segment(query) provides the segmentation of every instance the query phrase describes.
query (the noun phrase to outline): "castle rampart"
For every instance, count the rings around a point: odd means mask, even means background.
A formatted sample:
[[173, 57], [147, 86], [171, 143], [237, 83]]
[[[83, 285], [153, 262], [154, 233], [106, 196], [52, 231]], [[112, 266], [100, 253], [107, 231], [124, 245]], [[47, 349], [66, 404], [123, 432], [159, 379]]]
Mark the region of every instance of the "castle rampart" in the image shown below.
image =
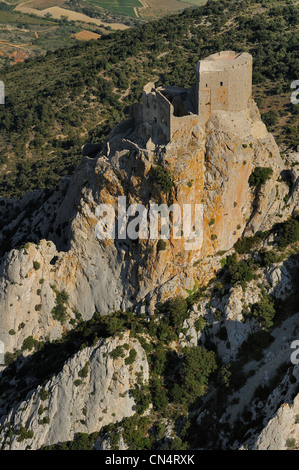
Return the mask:
[[222, 110], [231, 112], [235, 112], [245, 110], [248, 105], [248, 101], [252, 93], [252, 56], [247, 53], [237, 54], [232, 51], [224, 51], [210, 56], [198, 62], [196, 69], [197, 89], [198, 104], [197, 113], [201, 122], [206, 122], [212, 111]]
[[252, 56], [248, 53], [236, 53], [232, 51], [222, 51], [199, 61], [196, 67], [196, 83], [195, 90], [177, 87], [155, 88], [155, 83], [148, 83], [143, 89], [142, 117], [144, 128], [144, 133], [147, 139], [151, 138], [154, 143], [164, 144], [170, 142], [175, 132], [197, 117], [199, 123], [204, 127], [212, 112], [221, 110], [231, 112], [246, 110], [248, 106], [248, 101], [252, 93]]

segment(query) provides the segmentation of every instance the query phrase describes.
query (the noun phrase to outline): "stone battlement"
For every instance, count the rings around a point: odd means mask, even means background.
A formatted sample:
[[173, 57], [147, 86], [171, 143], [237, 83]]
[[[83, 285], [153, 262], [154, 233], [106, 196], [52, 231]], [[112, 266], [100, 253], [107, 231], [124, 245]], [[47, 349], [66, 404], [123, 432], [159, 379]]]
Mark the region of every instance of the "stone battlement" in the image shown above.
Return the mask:
[[252, 56], [248, 53], [237, 53], [233, 51], [222, 51], [199, 61], [196, 66], [196, 85], [190, 89], [179, 87], [163, 87], [155, 88], [155, 84], [151, 82], [146, 85], [143, 90], [141, 119], [144, 127], [144, 133], [146, 140], [150, 139], [155, 143], [165, 144], [171, 141], [175, 132], [197, 118], [200, 125], [204, 127], [212, 112], [221, 110], [231, 112], [237, 112], [247, 109], [249, 99], [252, 93]]

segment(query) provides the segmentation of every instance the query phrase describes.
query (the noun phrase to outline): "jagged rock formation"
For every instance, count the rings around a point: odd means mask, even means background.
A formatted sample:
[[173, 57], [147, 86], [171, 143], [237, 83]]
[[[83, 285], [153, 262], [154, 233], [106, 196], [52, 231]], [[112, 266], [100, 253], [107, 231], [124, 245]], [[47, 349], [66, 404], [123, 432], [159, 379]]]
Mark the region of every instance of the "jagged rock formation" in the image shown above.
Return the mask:
[[[83, 349], [66, 362], [61, 372], [46, 383], [29, 393], [25, 400], [14, 405], [8, 414], [0, 419], [0, 441], [3, 449], [20, 450], [28, 448], [37, 449], [44, 445], [49, 445], [73, 439], [75, 434], [79, 432], [90, 433], [97, 431], [108, 423], [121, 421], [125, 417], [135, 414], [135, 402], [128, 391], [138, 383], [148, 382], [148, 365], [145, 353], [136, 339], [132, 339], [127, 331], [122, 339], [118, 337], [100, 341], [95, 346]], [[124, 356], [114, 359], [109, 355], [117, 347], [125, 344], [129, 346]], [[136, 357], [133, 364], [127, 365], [125, 361], [131, 349], [136, 350]], [[28, 432], [32, 431], [34, 436], [22, 438], [23, 434], [16, 433], [25, 426]]]
[[[245, 323], [243, 313], [247, 306], [253, 305], [259, 302], [261, 298], [261, 289], [266, 289], [274, 298], [284, 300], [292, 293], [295, 287], [295, 281], [298, 270], [298, 263], [297, 259], [288, 259], [285, 261], [276, 263], [265, 269], [260, 269], [257, 273], [257, 280], [251, 281], [247, 286], [245, 290], [239, 285], [231, 287], [228, 293], [212, 296], [208, 295], [197, 304], [192, 306], [190, 316], [183, 322], [183, 331], [185, 332], [180, 334], [180, 342], [182, 346], [193, 344], [193, 345], [204, 344], [208, 336], [213, 337], [213, 342], [216, 346], [219, 355], [225, 363], [235, 359], [241, 344], [247, 339], [249, 335], [259, 330], [256, 322], [248, 320]], [[196, 324], [199, 319], [203, 319], [210, 324], [209, 330], [203, 333], [201, 330], [196, 328]], [[225, 326], [225, 337], [223, 341], [218, 337], [221, 327]]]
[[255, 450], [289, 450], [296, 447], [299, 440], [299, 425], [298, 421], [299, 411], [299, 396], [298, 394], [291, 405], [287, 403], [281, 405], [275, 417], [271, 419], [258, 438], [253, 448]]
[[[242, 447], [242, 449], [265, 450], [288, 450], [297, 448], [299, 439], [299, 425], [298, 421], [299, 413], [299, 395], [297, 394], [294, 398], [290, 398], [294, 393], [299, 375], [298, 366], [295, 366], [292, 377], [296, 379], [291, 381], [288, 376], [284, 377], [280, 386], [275, 389], [269, 397], [266, 405], [267, 419], [264, 420], [265, 426], [261, 433], [257, 436], [255, 433]], [[279, 405], [278, 411], [273, 415], [273, 408], [276, 409]], [[282, 394], [283, 388], [288, 391]], [[281, 396], [285, 400], [281, 403]]]
[[[152, 314], [158, 301], [181, 295], [187, 297], [187, 290], [206, 285], [220, 267], [224, 253], [228, 255], [241, 235], [253, 235], [285, 220], [297, 210], [299, 195], [298, 154], [287, 155], [284, 162], [274, 140], [261, 120], [256, 104], [250, 98], [247, 108], [235, 111], [213, 110], [204, 125], [199, 122], [198, 116], [190, 114], [182, 126], [175, 126], [169, 142], [161, 144], [144, 138], [144, 124], [133, 115], [113, 130], [105, 146], [91, 158], [87, 146], [83, 150], [82, 162], [73, 177], [63, 178], [57, 191], [41, 190], [18, 201], [1, 199], [0, 241], [3, 256], [0, 267], [0, 340], [4, 342], [6, 352], [27, 351], [24, 342], [31, 336], [33, 341], [57, 340], [81, 318], [89, 320], [97, 310], [103, 316], [119, 310], [133, 310], [135, 314], [143, 313]], [[109, 338], [79, 352], [66, 362], [62, 370], [42, 387], [34, 388], [20, 404], [16, 402], [0, 409], [1, 441], [4, 449], [34, 449], [72, 439], [77, 432], [93, 433], [104, 425], [134, 414], [134, 400], [127, 392], [139, 381], [149, 379], [146, 356], [139, 343], [125, 334], [123, 338]], [[225, 365], [236, 359], [240, 346], [258, 327], [254, 320], [243, 321], [243, 308], [259, 302], [263, 287], [277, 299], [285, 299], [294, 288], [292, 259], [259, 271], [260, 279], [255, 279], [247, 285], [245, 291], [239, 284], [220, 295], [201, 298], [185, 322], [179, 339], [181, 346], [203, 345], [211, 341]], [[174, 228], [181, 232], [181, 239], [173, 231], [164, 245], [148, 237], [136, 241], [129, 238], [99, 239], [97, 233], [99, 204], [109, 204], [118, 215], [118, 199], [126, 195], [127, 205], [138, 204], [201, 205], [203, 216], [199, 242], [194, 249], [186, 249], [190, 241], [178, 225]], [[264, 448], [285, 448], [285, 439], [298, 439], [296, 423], [297, 398], [290, 407], [278, 410], [281, 395], [289, 398], [290, 404], [297, 392], [286, 373], [282, 385], [272, 390], [265, 408], [262, 434], [254, 429], [237, 440], [233, 447]], [[264, 363], [249, 364], [253, 372], [244, 387], [235, 392], [221, 420], [229, 425], [235, 423], [243, 409], [249, 405], [254, 419], [263, 403], [252, 398], [258, 385], [267, 383], [268, 375], [274, 376], [277, 368], [288, 358], [289, 350], [280, 346], [283, 339], [294, 339], [296, 323], [292, 320], [283, 325], [286, 331], [275, 330], [273, 343], [268, 349]], [[113, 361], [109, 353], [123, 343], [136, 350], [136, 361], [129, 368], [123, 357]], [[251, 187], [249, 177], [258, 166], [272, 168], [272, 176], [260, 187]], [[171, 185], [165, 189], [157, 177], [157, 167], [171, 178]], [[89, 362], [87, 375], [80, 383], [79, 374]], [[197, 328], [200, 319], [209, 322], [209, 329]], [[99, 449], [109, 447], [108, 437], [97, 444]], [[291, 419], [289, 428], [279, 432], [287, 419]], [[225, 448], [227, 438], [221, 435], [218, 442]], [[273, 240], [269, 237], [263, 248], [269, 249]], [[289, 394], [282, 388], [291, 385]], [[99, 148], [91, 146], [93, 152]]]
[[[151, 310], [157, 300], [178, 294], [186, 295], [186, 289], [192, 288], [195, 279], [200, 284], [206, 283], [219, 267], [219, 258], [210, 256], [220, 251], [229, 250], [242, 233], [252, 233], [269, 228], [273, 222], [282, 220], [280, 216], [283, 208], [283, 217], [290, 215], [296, 209], [298, 197], [298, 183], [294, 181], [287, 208], [284, 199], [290, 188], [283, 181], [278, 184], [277, 179], [285, 167], [274, 140], [261, 121], [256, 106], [252, 101], [247, 111], [236, 112], [214, 111], [204, 131], [196, 120], [187, 127], [175, 133], [170, 143], [152, 150], [143, 147], [140, 131], [131, 119], [116, 127], [107, 146], [96, 159], [84, 157], [75, 175], [70, 179], [64, 178], [59, 191], [47, 196], [44, 192], [33, 196], [34, 200], [41, 199], [41, 206], [30, 211], [29, 196], [20, 202], [19, 216], [2, 230], [2, 244], [7, 243], [7, 236], [12, 246], [16, 247], [31, 239], [36, 243], [7, 253], [3, 258], [0, 269], [0, 293], [1, 337], [8, 351], [20, 348], [25, 338], [33, 334], [35, 339], [56, 338], [63, 331], [60, 323], [53, 319], [51, 312], [55, 304], [56, 294], [50, 286], [55, 286], [58, 291], [66, 290], [69, 296], [68, 319], [74, 318], [74, 310], [88, 320], [96, 310], [105, 315], [115, 310], [133, 308]], [[97, 240], [94, 230], [98, 222], [96, 211], [98, 205], [108, 203], [117, 208], [117, 197], [127, 195], [127, 204], [142, 203], [146, 206], [151, 202], [173, 204], [203, 204], [203, 241], [201, 250], [185, 250], [186, 239], [177, 240], [170, 237], [165, 250], [160, 251], [156, 240], [139, 240], [137, 246], [130, 240]], [[256, 166], [269, 166], [274, 173], [259, 192], [249, 187], [248, 178]], [[154, 169], [159, 163], [170, 171], [174, 186], [170, 194], [164, 194], [155, 180]], [[8, 209], [13, 202], [2, 200], [2, 205]], [[33, 266], [34, 260], [41, 264], [37, 271]]]

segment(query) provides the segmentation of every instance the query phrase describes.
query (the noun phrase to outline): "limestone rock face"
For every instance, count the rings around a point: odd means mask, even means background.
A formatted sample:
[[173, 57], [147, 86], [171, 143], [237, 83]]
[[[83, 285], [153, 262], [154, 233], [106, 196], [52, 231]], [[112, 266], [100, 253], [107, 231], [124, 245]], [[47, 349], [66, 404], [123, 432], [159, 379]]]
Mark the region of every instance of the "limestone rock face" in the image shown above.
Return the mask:
[[[21, 349], [24, 339], [33, 334], [35, 340], [54, 339], [60, 336], [64, 328], [69, 328], [77, 312], [85, 319], [91, 318], [96, 309], [101, 315], [132, 308], [137, 312], [152, 312], [156, 302], [177, 295], [187, 296], [186, 288], [191, 290], [196, 280], [198, 285], [206, 284], [220, 267], [220, 257], [214, 256], [217, 252], [229, 250], [241, 235], [266, 229], [276, 221], [283, 220], [277, 216], [284, 204], [283, 199], [289, 190], [285, 183], [275, 181], [285, 167], [274, 139], [267, 131], [253, 101], [246, 111], [231, 113], [219, 111], [213, 113], [205, 128], [201, 128], [196, 118], [177, 130], [169, 144], [152, 149], [144, 145], [132, 123], [128, 121], [116, 127], [104, 149], [94, 159], [84, 156], [81, 164], [72, 178], [64, 178], [58, 191], [29, 196], [20, 202], [18, 208], [18, 224], [11, 215], [8, 226], [1, 233], [2, 245], [14, 249], [4, 256], [0, 268], [0, 338], [5, 344], [6, 352]], [[143, 239], [98, 239], [95, 232], [99, 222], [98, 210], [99, 204], [109, 204], [118, 216], [118, 196], [127, 196], [127, 205], [142, 204], [148, 208], [151, 203], [182, 206], [186, 204], [202, 206], [202, 229], [196, 245], [187, 250], [188, 236], [177, 225], [162, 249], [149, 235]], [[273, 176], [259, 192], [249, 186], [249, 177], [256, 166], [273, 168]], [[63, 325], [52, 315], [58, 292], [67, 291], [67, 321]], [[157, 182], [155, 170], [158, 164], [169, 171], [173, 184], [170, 193], [165, 192]], [[298, 184], [294, 182], [293, 188], [286, 215], [290, 215], [298, 202]], [[11, 201], [3, 201], [5, 210], [15, 207]], [[181, 235], [180, 240], [175, 237], [175, 231]], [[34, 262], [40, 263], [37, 271]]]
[[[61, 372], [46, 383], [44, 387], [40, 386], [28, 394], [25, 400], [15, 405], [7, 415], [0, 418], [1, 427], [0, 440], [4, 449], [20, 450], [28, 448], [37, 449], [44, 445], [49, 445], [73, 439], [77, 432], [92, 433], [109, 423], [121, 421], [125, 417], [132, 416], [135, 412], [135, 403], [129, 392], [137, 383], [148, 382], [148, 365], [145, 353], [137, 340], [130, 338], [129, 332], [125, 332], [122, 339], [118, 337], [100, 341], [94, 346], [83, 349], [66, 362]], [[11, 426], [16, 432], [21, 426], [25, 426], [28, 431], [33, 431], [33, 436], [22, 440], [18, 434], [9, 437], [9, 430]], [[125, 350], [125, 356], [114, 359], [109, 355], [115, 348], [126, 344], [130, 347]], [[124, 362], [132, 348], [137, 352], [134, 364], [128, 365]], [[85, 367], [85, 374], [80, 373]]]
[[[254, 435], [247, 443], [248, 448], [255, 450], [283, 450], [298, 449], [299, 439], [299, 425], [298, 421], [299, 407], [299, 395], [295, 392], [299, 377], [299, 368], [296, 364], [291, 375], [293, 379], [290, 383], [289, 376], [285, 377], [277, 388], [272, 392], [267, 401], [265, 409], [270, 419], [266, 420], [264, 428], [258, 435]], [[277, 411], [274, 415], [271, 411], [275, 403]], [[287, 392], [283, 394], [283, 387], [287, 388]], [[281, 396], [285, 400], [281, 403]]]
[[[55, 305], [55, 293], [50, 286], [54, 282], [51, 261], [58, 254], [54, 244], [43, 240], [40, 245], [29, 244], [28, 248], [9, 252], [0, 267], [0, 332], [1, 338], [5, 345], [5, 351], [20, 350], [26, 337], [33, 336], [36, 341], [47, 334], [50, 340], [54, 340], [62, 335], [62, 325], [53, 319], [51, 312]], [[38, 263], [39, 268], [35, 269], [33, 263]]]
[[[240, 346], [247, 338], [252, 333], [256, 330], [256, 323], [249, 321], [243, 322], [243, 313], [244, 306], [258, 302], [260, 298], [260, 291], [255, 284], [252, 283], [247, 286], [245, 293], [240, 286], [232, 287], [227, 295], [218, 298], [209, 299], [200, 301], [198, 306], [193, 305], [191, 314], [184, 322], [182, 330], [184, 333], [180, 333], [180, 343], [182, 346], [204, 344], [207, 338], [207, 334], [212, 337], [217, 349], [218, 354], [225, 363], [236, 358], [237, 353]], [[209, 322], [210, 326], [207, 332], [202, 332], [195, 327], [200, 318]], [[225, 327], [224, 337], [219, 336], [221, 325]]]
[[274, 297], [284, 299], [289, 295], [292, 290], [292, 279], [290, 273], [285, 264], [280, 264], [280, 265], [273, 267], [268, 274], [268, 280], [271, 286], [270, 292]]
[[271, 419], [258, 438], [253, 448], [255, 450], [286, 450], [291, 448], [291, 442], [294, 441], [294, 447], [298, 446], [299, 438], [299, 425], [298, 420], [299, 408], [299, 395], [297, 395], [292, 404], [285, 403], [281, 405], [275, 417]]

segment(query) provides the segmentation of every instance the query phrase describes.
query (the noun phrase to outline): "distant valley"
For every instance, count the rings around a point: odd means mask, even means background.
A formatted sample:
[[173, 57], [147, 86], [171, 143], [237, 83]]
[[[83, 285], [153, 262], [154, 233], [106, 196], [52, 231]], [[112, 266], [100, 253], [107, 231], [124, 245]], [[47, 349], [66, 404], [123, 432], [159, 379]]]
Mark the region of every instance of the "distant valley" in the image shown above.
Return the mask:
[[48, 51], [72, 46], [81, 41], [96, 39], [117, 30], [123, 30], [149, 20], [161, 17], [189, 7], [204, 5], [207, 0], [193, 0], [189, 1], [171, 0], [158, 1], [154, 0], [143, 1], [135, 0], [115, 0], [111, 1], [103, 0], [31, 0], [27, 1], [13, 0], [9, 2], [0, 2], [0, 66], [6, 66], [21, 62], [29, 58], [43, 55]]

